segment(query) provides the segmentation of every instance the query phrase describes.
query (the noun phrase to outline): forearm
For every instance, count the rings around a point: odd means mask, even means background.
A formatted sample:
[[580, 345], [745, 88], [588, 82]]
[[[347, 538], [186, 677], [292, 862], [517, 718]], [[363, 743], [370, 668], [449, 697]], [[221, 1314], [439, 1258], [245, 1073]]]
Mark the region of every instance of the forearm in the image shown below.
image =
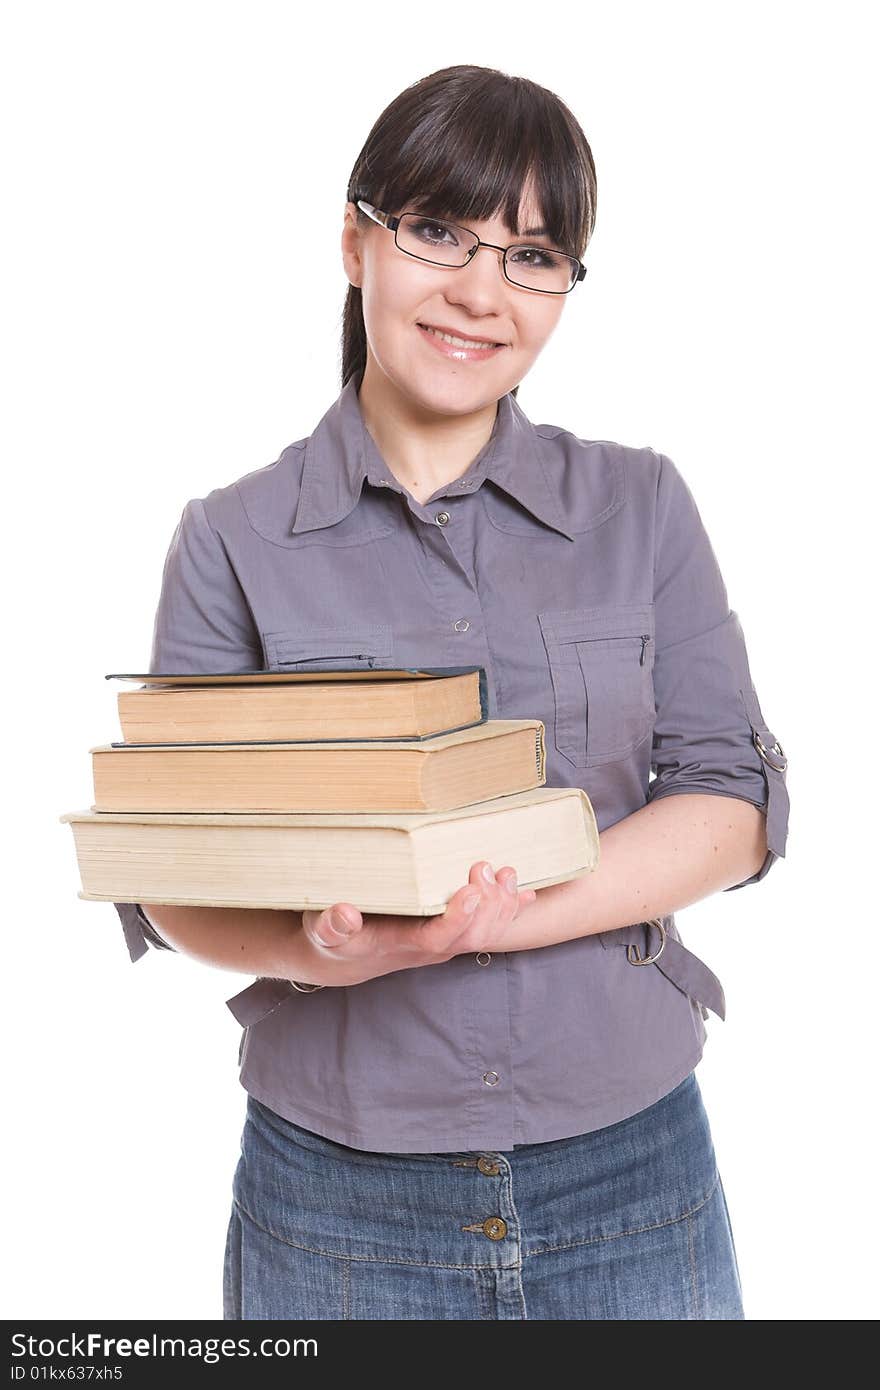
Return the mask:
[[[600, 856], [597, 870], [580, 878], [537, 890], [536, 902], [521, 910], [510, 926], [511, 950], [532, 949], [628, 925], [673, 912], [746, 879], [760, 868], [766, 853], [765, 819], [761, 809], [739, 798], [681, 793], [658, 799], [606, 829], [600, 836]], [[303, 944], [301, 912], [291, 910], [206, 908], [140, 904], [161, 937], [175, 949], [209, 965], [260, 977], [305, 979], [297, 963]]]
[[600, 836], [600, 855], [597, 870], [578, 879], [537, 890], [537, 899], [516, 916], [510, 928], [511, 950], [532, 949], [633, 924], [673, 912], [743, 881], [758, 870], [766, 854], [765, 816], [758, 807], [741, 799], [726, 796], [682, 793], [658, 799], [606, 829]]
[[208, 965], [223, 969], [272, 978], [298, 978], [295, 972], [297, 943], [301, 938], [302, 913], [290, 910], [196, 907], [142, 903], [141, 907], [163, 940], [180, 952]]

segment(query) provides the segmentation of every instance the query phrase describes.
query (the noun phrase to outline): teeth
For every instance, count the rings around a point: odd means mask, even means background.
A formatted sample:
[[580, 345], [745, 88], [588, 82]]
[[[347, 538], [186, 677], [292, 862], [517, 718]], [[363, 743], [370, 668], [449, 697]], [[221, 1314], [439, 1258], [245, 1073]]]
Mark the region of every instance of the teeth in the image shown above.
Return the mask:
[[430, 327], [422, 326], [430, 333], [455, 346], [466, 348], [478, 348], [495, 347], [496, 343], [476, 340], [469, 340], [445, 333]]

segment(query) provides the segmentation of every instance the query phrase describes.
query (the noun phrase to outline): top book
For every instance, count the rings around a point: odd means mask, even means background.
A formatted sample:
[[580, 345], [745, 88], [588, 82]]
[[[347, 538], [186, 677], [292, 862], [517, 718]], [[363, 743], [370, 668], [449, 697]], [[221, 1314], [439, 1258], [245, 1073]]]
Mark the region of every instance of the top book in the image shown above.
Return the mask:
[[117, 693], [120, 726], [126, 745], [425, 739], [478, 725], [488, 720], [487, 679], [482, 667], [446, 667], [390, 670], [313, 668], [294, 672], [174, 673], [110, 674], [105, 679], [142, 681], [143, 688]]

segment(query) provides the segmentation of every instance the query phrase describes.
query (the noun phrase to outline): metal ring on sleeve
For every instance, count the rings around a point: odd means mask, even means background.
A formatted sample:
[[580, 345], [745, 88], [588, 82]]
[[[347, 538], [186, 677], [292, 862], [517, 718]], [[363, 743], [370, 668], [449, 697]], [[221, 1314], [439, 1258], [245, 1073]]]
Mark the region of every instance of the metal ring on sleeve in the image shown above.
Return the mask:
[[[753, 730], [753, 740], [757, 750], [764, 761], [776, 771], [783, 772], [787, 769], [787, 758], [778, 740], [774, 741], [773, 747], [768, 749], [761, 739], [757, 730]], [[770, 754], [778, 755], [782, 761], [781, 767], [771, 760]]]

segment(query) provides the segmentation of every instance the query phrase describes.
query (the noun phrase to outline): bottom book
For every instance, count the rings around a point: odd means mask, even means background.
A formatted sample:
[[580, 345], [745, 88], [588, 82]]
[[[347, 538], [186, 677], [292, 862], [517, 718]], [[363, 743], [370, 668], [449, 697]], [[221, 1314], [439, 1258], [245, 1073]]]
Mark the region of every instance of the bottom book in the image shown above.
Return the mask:
[[485, 858], [497, 869], [509, 864], [517, 870], [519, 888], [537, 888], [583, 876], [598, 867], [600, 837], [592, 804], [582, 789], [543, 786], [442, 812], [360, 813], [189, 813], [72, 811], [58, 818], [72, 828], [84, 900], [299, 910], [321, 909], [344, 900], [366, 913], [432, 915], [444, 912], [450, 897], [467, 882], [472, 864]]

